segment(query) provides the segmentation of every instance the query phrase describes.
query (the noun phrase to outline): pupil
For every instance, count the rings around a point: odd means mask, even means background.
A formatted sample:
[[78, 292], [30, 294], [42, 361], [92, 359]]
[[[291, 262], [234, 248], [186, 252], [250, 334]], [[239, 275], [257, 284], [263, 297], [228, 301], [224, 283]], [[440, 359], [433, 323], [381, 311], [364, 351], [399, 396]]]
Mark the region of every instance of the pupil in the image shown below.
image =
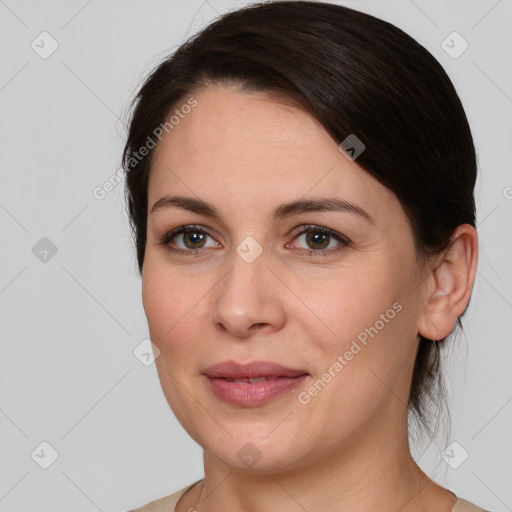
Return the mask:
[[330, 235], [325, 233], [319, 232], [311, 232], [307, 234], [307, 239], [308, 245], [311, 241], [314, 244], [321, 244], [321, 247], [315, 247], [318, 248], [323, 249], [328, 246], [329, 241], [329, 237]]

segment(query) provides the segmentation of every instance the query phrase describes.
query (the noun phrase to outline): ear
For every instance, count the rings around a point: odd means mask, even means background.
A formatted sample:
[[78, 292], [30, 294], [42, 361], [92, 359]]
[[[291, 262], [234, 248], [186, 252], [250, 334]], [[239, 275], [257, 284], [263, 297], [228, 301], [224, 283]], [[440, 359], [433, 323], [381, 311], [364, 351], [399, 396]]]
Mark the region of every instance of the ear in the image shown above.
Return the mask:
[[418, 328], [418, 333], [428, 339], [440, 340], [449, 335], [455, 326], [458, 317], [465, 309], [469, 301], [475, 278], [478, 259], [478, 237], [475, 228], [468, 224], [463, 224], [457, 227], [452, 237], [449, 247], [435, 259], [435, 263], [430, 276], [426, 279], [425, 284], [426, 295], [424, 307], [419, 319]]

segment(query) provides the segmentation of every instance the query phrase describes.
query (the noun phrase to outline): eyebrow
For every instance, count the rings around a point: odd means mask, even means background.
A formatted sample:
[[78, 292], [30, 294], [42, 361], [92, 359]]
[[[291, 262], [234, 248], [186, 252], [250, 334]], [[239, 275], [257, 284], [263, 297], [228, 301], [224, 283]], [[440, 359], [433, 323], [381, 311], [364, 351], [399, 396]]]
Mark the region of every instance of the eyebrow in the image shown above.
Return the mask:
[[[355, 204], [349, 202], [338, 198], [327, 197], [325, 198], [305, 198], [282, 204], [272, 211], [272, 219], [277, 220], [282, 219], [295, 214], [299, 214], [309, 212], [346, 212], [358, 215], [371, 223], [375, 223], [372, 217], [363, 209]], [[220, 213], [216, 207], [209, 203], [200, 199], [190, 197], [178, 196], [164, 196], [154, 203], [151, 209], [150, 214], [160, 210], [173, 207], [178, 207], [198, 214], [217, 219], [221, 218]]]

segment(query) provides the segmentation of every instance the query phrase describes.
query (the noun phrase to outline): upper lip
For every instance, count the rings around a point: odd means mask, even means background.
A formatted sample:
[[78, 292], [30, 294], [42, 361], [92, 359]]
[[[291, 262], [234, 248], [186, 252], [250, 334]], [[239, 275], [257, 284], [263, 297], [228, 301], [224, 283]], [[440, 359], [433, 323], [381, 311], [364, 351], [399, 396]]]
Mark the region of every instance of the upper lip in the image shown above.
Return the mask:
[[247, 378], [270, 377], [296, 377], [309, 373], [302, 369], [297, 369], [286, 367], [276, 363], [265, 361], [255, 361], [243, 364], [230, 360], [215, 364], [205, 369], [203, 373], [207, 376], [213, 378], [232, 378], [236, 379]]

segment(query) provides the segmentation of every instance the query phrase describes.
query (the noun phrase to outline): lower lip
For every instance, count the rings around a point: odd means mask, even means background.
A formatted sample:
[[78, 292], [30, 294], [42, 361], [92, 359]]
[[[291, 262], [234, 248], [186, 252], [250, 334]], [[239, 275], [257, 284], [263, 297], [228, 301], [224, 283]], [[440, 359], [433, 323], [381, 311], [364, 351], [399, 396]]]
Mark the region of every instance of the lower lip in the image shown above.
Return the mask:
[[251, 383], [249, 382], [234, 382], [221, 378], [214, 378], [206, 377], [214, 394], [220, 399], [232, 405], [245, 406], [257, 406], [268, 402], [274, 398], [292, 390], [298, 386], [308, 375], [305, 374], [297, 377], [279, 377], [275, 379]]

